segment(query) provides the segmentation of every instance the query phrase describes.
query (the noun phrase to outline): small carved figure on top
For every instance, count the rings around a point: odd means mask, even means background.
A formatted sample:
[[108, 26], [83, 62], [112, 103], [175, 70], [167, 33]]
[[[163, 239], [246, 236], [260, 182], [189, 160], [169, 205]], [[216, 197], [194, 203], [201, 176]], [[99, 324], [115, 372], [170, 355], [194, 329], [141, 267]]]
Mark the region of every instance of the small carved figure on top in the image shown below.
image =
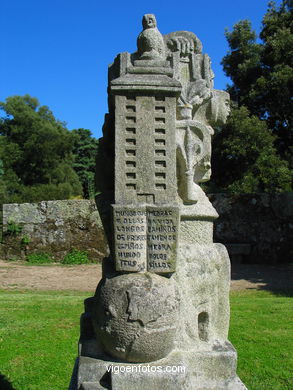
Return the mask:
[[165, 60], [165, 46], [163, 37], [157, 28], [157, 24], [156, 20], [155, 15], [151, 14], [144, 14], [142, 22], [143, 27], [143, 31], [138, 35], [137, 43], [139, 58], [143, 60]]

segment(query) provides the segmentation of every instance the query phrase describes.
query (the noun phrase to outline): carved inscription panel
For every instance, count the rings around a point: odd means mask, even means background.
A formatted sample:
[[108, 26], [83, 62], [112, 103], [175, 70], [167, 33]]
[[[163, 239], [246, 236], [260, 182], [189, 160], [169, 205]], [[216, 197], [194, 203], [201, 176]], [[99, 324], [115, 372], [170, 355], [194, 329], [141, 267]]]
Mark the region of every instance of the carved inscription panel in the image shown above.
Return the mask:
[[115, 258], [117, 271], [132, 272], [142, 272], [147, 271], [157, 273], [168, 273], [175, 272], [176, 266], [176, 257], [178, 237], [179, 215], [179, 208], [174, 206], [124, 206], [114, 205], [113, 208], [115, 243]]
[[153, 272], [160, 273], [175, 272], [176, 264], [176, 256], [178, 236], [179, 216], [179, 211], [178, 207], [147, 207], [147, 261], [148, 271]]
[[115, 258], [117, 271], [121, 271], [142, 272], [146, 270], [146, 252], [147, 248], [146, 243], [146, 212], [145, 207], [135, 207], [135, 208], [119, 206], [114, 205], [113, 208], [114, 230], [115, 240]]

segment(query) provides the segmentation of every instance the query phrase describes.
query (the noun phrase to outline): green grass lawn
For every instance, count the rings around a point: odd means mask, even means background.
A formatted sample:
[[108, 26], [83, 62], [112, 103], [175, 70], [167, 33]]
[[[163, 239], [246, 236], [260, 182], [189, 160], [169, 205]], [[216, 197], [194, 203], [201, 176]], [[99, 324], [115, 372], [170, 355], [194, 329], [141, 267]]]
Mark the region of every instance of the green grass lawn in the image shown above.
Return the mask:
[[[5, 377], [10, 384], [4, 385], [5, 381], [0, 379], [0, 390], [67, 390], [77, 351], [77, 342], [79, 334], [79, 317], [83, 310], [83, 299], [90, 295], [86, 293], [14, 291], [16, 292], [0, 291], [0, 374]], [[238, 374], [250, 390], [286, 390], [293, 389], [292, 375], [293, 367], [292, 361], [293, 337], [292, 320], [293, 316], [292, 299], [286, 296], [280, 296], [265, 292], [245, 291], [231, 294], [231, 316], [230, 339], [238, 351]]]
[[231, 295], [231, 317], [229, 338], [237, 350], [238, 354], [238, 374], [243, 381], [247, 386], [249, 390], [293, 390], [293, 305], [292, 298], [285, 295], [275, 295], [266, 291], [244, 291], [239, 293], [233, 292]]

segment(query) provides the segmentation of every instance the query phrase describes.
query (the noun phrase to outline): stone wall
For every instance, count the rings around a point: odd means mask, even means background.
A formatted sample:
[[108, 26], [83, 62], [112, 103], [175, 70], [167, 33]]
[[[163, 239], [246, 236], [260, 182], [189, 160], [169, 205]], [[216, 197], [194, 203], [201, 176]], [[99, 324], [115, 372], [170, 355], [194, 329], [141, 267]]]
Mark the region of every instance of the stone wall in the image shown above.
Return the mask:
[[214, 229], [214, 241], [224, 243], [227, 247], [232, 261], [243, 261], [247, 263], [261, 263], [270, 264], [286, 262], [292, 262], [293, 254], [293, 193], [271, 194], [266, 194], [244, 194], [240, 195], [222, 194], [215, 194], [209, 195], [210, 199], [220, 216], [216, 221]]
[[[107, 255], [108, 251], [102, 224], [94, 202], [87, 200], [65, 200], [61, 201], [50, 201], [31, 204], [3, 204], [3, 222], [2, 257], [8, 259], [20, 257], [24, 258], [26, 254], [36, 252], [43, 252], [52, 254], [56, 260], [60, 260], [70, 249], [87, 250], [91, 259], [98, 260]], [[287, 194], [250, 194], [242, 195], [212, 194], [208, 196], [221, 217], [215, 221], [214, 234], [214, 241], [224, 243], [227, 247], [233, 262], [239, 261], [251, 263], [258, 262], [263, 263], [290, 262], [293, 257], [293, 220], [293, 193]], [[21, 233], [17, 235], [5, 234], [9, 220], [22, 227]], [[22, 237], [28, 237], [30, 241], [28, 245], [22, 245]]]
[[[93, 201], [85, 200], [61, 200], [57, 201], [44, 201], [39, 203], [9, 204], [3, 204], [3, 224], [2, 255], [6, 259], [25, 257], [26, 254], [37, 252], [52, 254], [57, 261], [62, 259], [64, 255], [74, 248], [82, 251], [87, 250], [90, 258], [96, 260], [102, 259], [108, 252], [107, 246], [99, 214]], [[7, 228], [9, 221], [14, 223], [17, 226], [22, 226], [22, 231], [18, 234], [7, 234]], [[29, 244], [24, 246], [22, 242], [24, 237], [29, 238]]]

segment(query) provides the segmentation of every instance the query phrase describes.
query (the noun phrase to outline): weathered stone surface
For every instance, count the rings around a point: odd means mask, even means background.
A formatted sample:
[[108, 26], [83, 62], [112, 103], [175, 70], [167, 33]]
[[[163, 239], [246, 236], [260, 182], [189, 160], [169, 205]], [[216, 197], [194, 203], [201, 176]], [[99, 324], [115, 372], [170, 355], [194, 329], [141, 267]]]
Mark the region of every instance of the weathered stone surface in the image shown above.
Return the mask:
[[182, 243], [195, 244], [211, 244], [213, 241], [213, 222], [211, 221], [196, 220], [182, 219], [180, 225], [180, 240]]
[[186, 351], [191, 350], [195, 352], [205, 350], [213, 350], [216, 346], [225, 344], [227, 339], [229, 323], [229, 299], [230, 277], [230, 264], [228, 255], [224, 246], [220, 244], [189, 244], [182, 242], [179, 249], [178, 264], [177, 271], [174, 277], [179, 287], [180, 297], [180, 324], [177, 331], [176, 344], [177, 348]]
[[[79, 360], [79, 382], [82, 386], [78, 389], [95, 389], [94, 385], [99, 389], [110, 388], [113, 390], [127, 390], [131, 389], [138, 390], [144, 389], [159, 390], [161, 389], [166, 390], [190, 389], [195, 390], [245, 390], [246, 388], [235, 374], [236, 362], [236, 353], [231, 344], [227, 343], [220, 349], [213, 351], [205, 351], [196, 353], [173, 351], [168, 357], [146, 364], [136, 364], [115, 362], [113, 367], [113, 361], [105, 359], [93, 359], [81, 356]], [[173, 369], [173, 372], [168, 372], [168, 370]], [[84, 387], [90, 385], [94, 387]], [[83, 377], [84, 382], [81, 381]]]
[[[65, 200], [63, 201], [46, 201], [30, 204], [26, 203], [22, 204], [7, 204], [3, 205], [3, 227], [4, 233], [2, 251], [4, 258], [21, 257], [34, 252], [41, 252], [51, 254], [57, 262], [69, 251], [73, 248], [80, 250], [86, 250], [92, 260], [101, 260], [108, 252], [107, 244], [105, 238], [100, 217], [94, 202], [85, 200]], [[5, 235], [9, 221], [13, 221], [17, 225], [22, 227], [22, 232], [18, 235]], [[29, 241], [25, 248], [21, 243], [23, 237], [27, 237]]]
[[[175, 129], [176, 111], [176, 99], [181, 89], [181, 85], [171, 74], [170, 64], [165, 59], [165, 44], [162, 36], [157, 29], [154, 15], [146, 14], [143, 19], [143, 31], [138, 38], [138, 51], [133, 55], [123, 53], [117, 57], [109, 72], [109, 89], [110, 95], [109, 116], [113, 118], [115, 137], [115, 189], [113, 210], [114, 218], [114, 251], [112, 255], [116, 260], [116, 271], [169, 273], [175, 271], [179, 221], [179, 209], [177, 197], [176, 158], [176, 133]], [[136, 229], [138, 234], [122, 234], [122, 230], [127, 228]], [[158, 210], [171, 213], [167, 219], [155, 214]], [[130, 214], [125, 223], [116, 213]], [[161, 236], [166, 241], [162, 244], [157, 236]], [[109, 127], [105, 131], [114, 131]]]
[[160, 273], [168, 273], [175, 272], [176, 264], [179, 221], [179, 208], [172, 206], [127, 206], [113, 205], [113, 212], [116, 267], [117, 271], [139, 272], [146, 271]]
[[[233, 261], [240, 261], [248, 263], [259, 263], [270, 264], [288, 262], [292, 261], [293, 251], [293, 229], [292, 218], [293, 214], [292, 205], [292, 201], [293, 193], [282, 194], [245, 194], [241, 195], [221, 194], [212, 194], [208, 196], [221, 217], [215, 223], [214, 235], [215, 241], [233, 245], [228, 245], [228, 250], [231, 249], [229, 253]], [[236, 254], [234, 250], [236, 244], [243, 244], [248, 245], [241, 251]]]
[[[293, 253], [292, 193], [286, 194], [245, 194], [241, 195], [223, 194], [212, 194], [208, 195], [212, 204], [220, 214], [220, 218], [214, 221], [214, 240], [226, 245], [232, 261], [271, 264], [291, 261]], [[59, 220], [60, 212], [59, 207], [54, 207], [54, 211], [50, 212], [50, 223], [47, 219], [46, 213], [42, 214], [40, 210], [45, 202], [38, 204], [11, 204], [3, 205], [3, 228], [5, 233], [7, 226], [7, 221], [11, 219], [24, 228], [19, 236], [4, 236], [1, 248], [3, 258], [20, 257], [26, 255], [20, 244], [21, 239], [25, 234], [31, 239], [26, 253], [39, 252], [50, 252], [52, 248], [52, 237], [63, 238], [63, 240], [56, 239], [53, 243], [57, 260], [63, 256], [69, 248], [76, 247], [81, 250], [88, 250], [93, 259], [104, 257], [108, 252], [106, 239], [97, 209], [93, 201], [81, 200], [72, 202], [63, 200], [61, 204], [71, 212], [64, 224], [54, 224]], [[209, 224], [203, 222], [203, 218], [212, 214], [213, 210], [209, 202], [205, 203], [206, 209], [202, 207], [204, 203], [201, 201], [191, 206], [181, 208], [181, 214], [180, 233], [181, 241], [189, 243], [212, 243], [213, 225], [212, 218]], [[190, 218], [194, 214], [198, 215], [198, 221]], [[63, 230], [69, 230], [70, 234], [63, 234]], [[218, 215], [214, 210], [214, 219]], [[79, 213], [80, 207], [84, 212]], [[49, 201], [47, 209], [51, 207]]]
[[148, 247], [147, 256], [147, 263], [149, 272], [154, 272], [162, 274], [166, 273], [175, 272], [176, 268], [177, 251], [179, 228], [179, 208], [175, 206], [163, 207], [162, 206], [156, 207], [152, 206], [147, 208], [147, 243]]
[[[175, 133], [176, 98], [160, 95], [156, 91], [156, 85], [151, 93], [141, 85], [141, 91], [136, 93], [135, 100], [129, 94], [133, 92], [128, 80], [125, 89], [116, 85], [115, 94], [119, 92], [119, 95], [115, 95], [115, 131], [116, 135], [115, 152], [115, 203], [120, 204], [139, 204], [144, 203], [155, 204], [173, 204], [177, 193], [176, 164], [175, 152], [176, 148]], [[137, 82], [138, 76], [131, 79], [132, 83]], [[159, 85], [162, 86], [164, 80], [159, 80]], [[167, 84], [165, 95], [170, 88]], [[112, 91], [114, 84], [114, 80], [111, 84]], [[122, 96], [122, 92], [127, 96]]]
[[[178, 390], [246, 389], [236, 375], [236, 352], [228, 341], [230, 263], [226, 248], [220, 244], [213, 244], [213, 221], [218, 217], [217, 213], [197, 183], [209, 179], [212, 126], [225, 121], [229, 111], [227, 94], [213, 89], [213, 76], [208, 55], [202, 54], [200, 40], [191, 32], [178, 32], [169, 34], [163, 38], [157, 29], [154, 15], [148, 14], [143, 19], [143, 31], [138, 38], [138, 51], [132, 54], [121, 53], [109, 70], [109, 112], [104, 129], [104, 148], [108, 147], [115, 159], [112, 185], [107, 181], [105, 196], [112, 203], [113, 229], [109, 226], [108, 232], [111, 254], [103, 263], [103, 277], [93, 298], [85, 302], [86, 309], [82, 317], [78, 377], [79, 389], [110, 388], [114, 390], [158, 389]], [[148, 366], [153, 369], [147, 372], [133, 372], [138, 363], [150, 362]], [[168, 372], [167, 367], [173, 366], [185, 368], [183, 372]], [[124, 362], [137, 363], [126, 366]], [[155, 370], [160, 365], [161, 371]]]
[[119, 271], [123, 271], [138, 272], [147, 270], [147, 225], [146, 208], [143, 206], [132, 207], [128, 206], [113, 205], [113, 212], [114, 233], [115, 247], [115, 253], [116, 269]]
[[96, 333], [106, 353], [121, 360], [133, 362], [146, 362], [156, 360], [165, 356], [173, 349], [178, 317], [179, 299], [176, 284], [171, 280], [151, 273], [135, 273], [118, 276], [114, 278], [103, 280], [98, 287], [96, 294], [96, 300], [93, 307], [93, 322]]
[[[198, 183], [209, 180], [211, 172], [211, 136], [214, 132], [212, 126], [225, 123], [230, 110], [229, 103], [229, 93], [213, 89], [213, 81], [214, 75], [211, 69], [209, 56], [202, 53], [202, 45], [194, 33], [184, 31], [180, 31], [165, 35], [167, 58], [172, 63], [173, 75], [182, 85], [181, 93], [177, 103], [176, 131], [177, 161], [178, 193], [183, 203], [185, 208], [199, 202], [199, 210], [202, 203], [206, 203]], [[191, 207], [189, 213], [194, 212], [193, 216], [197, 215], [195, 210]]]
[[142, 21], [143, 27], [143, 31], [139, 35], [137, 41], [138, 53], [140, 60], [158, 60], [165, 61], [165, 47], [163, 37], [157, 28], [157, 24], [155, 16], [152, 14], [145, 14]]

